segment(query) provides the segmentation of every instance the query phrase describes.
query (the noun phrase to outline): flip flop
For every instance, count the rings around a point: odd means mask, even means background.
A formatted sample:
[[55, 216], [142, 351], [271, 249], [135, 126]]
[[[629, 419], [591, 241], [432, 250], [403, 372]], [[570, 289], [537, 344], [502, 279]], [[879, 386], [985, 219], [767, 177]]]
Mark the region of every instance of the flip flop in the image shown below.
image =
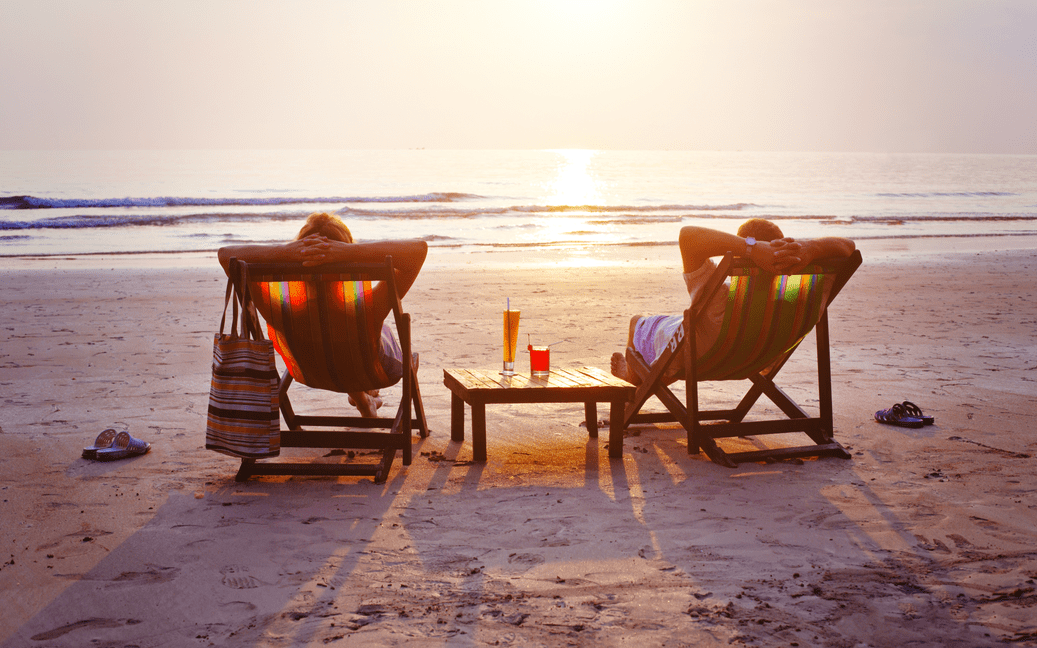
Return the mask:
[[924, 425], [934, 425], [934, 417], [925, 415], [919, 407], [910, 401], [905, 401], [901, 404], [909, 416], [922, 420]]
[[88, 459], [95, 459], [98, 450], [107, 449], [111, 448], [114, 441], [117, 435], [117, 430], [109, 428], [100, 433], [92, 445], [83, 449], [82, 457]]
[[132, 437], [128, 432], [122, 431], [117, 434], [114, 440], [111, 448], [96, 450], [96, 459], [102, 461], [116, 460], [147, 453], [150, 449], [150, 443]]
[[921, 428], [924, 424], [922, 419], [912, 416], [904, 405], [899, 403], [888, 409], [875, 412], [875, 419], [881, 423], [908, 428]]

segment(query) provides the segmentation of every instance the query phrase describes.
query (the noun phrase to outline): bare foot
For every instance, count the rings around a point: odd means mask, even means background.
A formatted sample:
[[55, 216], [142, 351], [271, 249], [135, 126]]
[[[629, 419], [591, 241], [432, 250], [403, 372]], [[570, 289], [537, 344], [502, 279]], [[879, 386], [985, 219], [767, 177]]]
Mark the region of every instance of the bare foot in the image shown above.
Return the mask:
[[349, 403], [358, 409], [362, 417], [373, 418], [377, 416], [377, 410], [381, 407], [383, 403], [382, 399], [378, 396], [379, 390], [373, 390], [369, 392], [361, 392], [349, 394], [348, 399]]
[[614, 352], [611, 357], [611, 373], [615, 376], [633, 384], [639, 384], [639, 382], [630, 370], [624, 354], [619, 352]]

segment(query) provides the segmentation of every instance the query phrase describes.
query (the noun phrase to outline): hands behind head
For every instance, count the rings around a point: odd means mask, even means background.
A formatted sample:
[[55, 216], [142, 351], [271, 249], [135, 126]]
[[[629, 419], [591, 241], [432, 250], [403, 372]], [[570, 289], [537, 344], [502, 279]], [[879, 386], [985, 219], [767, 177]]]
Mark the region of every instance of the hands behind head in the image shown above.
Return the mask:
[[757, 244], [760, 248], [768, 251], [770, 255], [762, 259], [756, 259], [757, 264], [762, 268], [770, 272], [779, 273], [798, 270], [809, 263], [809, 259], [804, 260], [805, 246], [789, 236], [767, 242], [761, 242]]
[[301, 261], [304, 266], [312, 266], [319, 265], [328, 261], [328, 254], [332, 247], [331, 241], [325, 237], [314, 234], [292, 242], [287, 245], [290, 258], [294, 261]]

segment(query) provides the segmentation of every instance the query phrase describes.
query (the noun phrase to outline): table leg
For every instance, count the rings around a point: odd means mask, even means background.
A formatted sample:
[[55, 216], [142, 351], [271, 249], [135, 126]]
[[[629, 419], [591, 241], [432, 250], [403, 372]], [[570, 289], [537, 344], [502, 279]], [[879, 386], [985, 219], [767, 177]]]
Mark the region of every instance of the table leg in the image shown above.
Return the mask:
[[486, 416], [484, 403], [472, 403], [472, 431], [473, 459], [476, 461], [487, 461], [486, 440]]
[[598, 438], [598, 436], [596, 402], [589, 401], [585, 403], [585, 421], [590, 438]]
[[464, 441], [464, 401], [457, 394], [452, 392], [451, 405], [451, 440], [460, 443]]
[[622, 452], [624, 427], [625, 407], [626, 403], [623, 401], [613, 401], [610, 405], [609, 458], [622, 458]]

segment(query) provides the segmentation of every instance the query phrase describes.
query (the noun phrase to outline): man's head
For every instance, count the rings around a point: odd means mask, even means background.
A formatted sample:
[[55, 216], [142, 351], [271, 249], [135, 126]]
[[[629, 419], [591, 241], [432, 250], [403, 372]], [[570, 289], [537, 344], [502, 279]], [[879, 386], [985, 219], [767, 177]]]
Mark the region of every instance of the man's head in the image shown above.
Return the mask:
[[330, 239], [350, 243], [354, 242], [351, 232], [341, 219], [328, 213], [321, 212], [311, 214], [307, 219], [296, 238], [299, 240], [311, 235], [318, 235]]
[[767, 220], [758, 218], [754, 218], [746, 221], [738, 228], [737, 235], [743, 238], [752, 237], [759, 241], [770, 241], [783, 238], [785, 237], [778, 226]]

